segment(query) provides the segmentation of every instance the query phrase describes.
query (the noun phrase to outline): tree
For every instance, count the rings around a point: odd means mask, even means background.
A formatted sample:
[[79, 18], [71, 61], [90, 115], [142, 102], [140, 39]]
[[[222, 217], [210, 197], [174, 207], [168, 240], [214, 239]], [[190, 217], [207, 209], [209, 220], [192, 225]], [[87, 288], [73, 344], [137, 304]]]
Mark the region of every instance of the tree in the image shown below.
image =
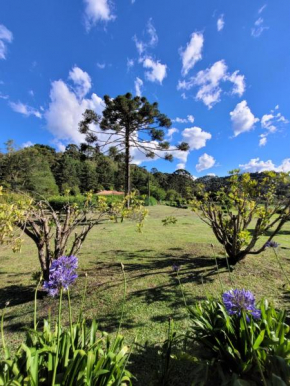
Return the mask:
[[[141, 201], [134, 196], [131, 197], [133, 204], [130, 209], [126, 209], [126, 204], [128, 197], [124, 198], [122, 202], [109, 205], [104, 197], [99, 197], [94, 201], [92, 193], [88, 193], [86, 201], [83, 205], [79, 205], [67, 203], [59, 213], [52, 208], [47, 201], [43, 200], [39, 201], [34, 201], [22, 216], [17, 216], [15, 220], [18, 226], [36, 245], [38, 252], [38, 256], [44, 280], [48, 280], [49, 274], [49, 270], [52, 260], [64, 255], [70, 256], [78, 253], [88, 234], [94, 226], [105, 220], [117, 219], [118, 217], [125, 218], [131, 218], [138, 222], [138, 228], [140, 231], [147, 213], [143, 207]], [[0, 232], [1, 230], [1, 216], [0, 218]]]
[[[151, 103], [144, 97], [134, 97], [129, 93], [124, 95], [120, 95], [113, 99], [106, 95], [104, 96], [105, 107], [102, 118], [91, 110], [87, 110], [83, 115], [83, 119], [78, 126], [81, 133], [86, 134], [86, 139], [88, 143], [98, 143], [100, 148], [104, 148], [114, 146], [121, 152], [125, 152], [125, 195], [129, 194], [131, 189], [130, 172], [131, 150], [133, 148], [137, 149], [147, 157], [150, 158], [160, 157], [168, 160], [172, 160], [172, 155], [167, 151], [179, 150], [186, 151], [190, 148], [187, 143], [181, 143], [174, 148], [171, 148], [168, 142], [164, 140], [165, 133], [163, 129], [171, 127], [171, 120], [164, 114], [160, 113], [157, 102]], [[91, 124], [98, 124], [102, 132], [98, 132], [91, 129]], [[105, 139], [98, 134], [107, 134]], [[159, 153], [164, 151], [164, 157]]]
[[[197, 212], [202, 220], [211, 227], [217, 240], [223, 245], [228, 256], [228, 260], [231, 265], [235, 265], [242, 260], [248, 255], [255, 255], [260, 253], [265, 250], [267, 242], [271, 241], [280, 230], [285, 223], [290, 220], [290, 199], [284, 196], [280, 196], [278, 191], [282, 185], [288, 183], [289, 176], [285, 173], [278, 174], [271, 172], [264, 173], [264, 177], [258, 182], [247, 173], [239, 175], [239, 170], [234, 170], [229, 181], [228, 189], [222, 189], [216, 193], [214, 200], [209, 192], [205, 192], [202, 185], [198, 194], [201, 199], [195, 199], [192, 203], [193, 207]], [[256, 249], [254, 248], [261, 235], [268, 235], [268, 240]]]

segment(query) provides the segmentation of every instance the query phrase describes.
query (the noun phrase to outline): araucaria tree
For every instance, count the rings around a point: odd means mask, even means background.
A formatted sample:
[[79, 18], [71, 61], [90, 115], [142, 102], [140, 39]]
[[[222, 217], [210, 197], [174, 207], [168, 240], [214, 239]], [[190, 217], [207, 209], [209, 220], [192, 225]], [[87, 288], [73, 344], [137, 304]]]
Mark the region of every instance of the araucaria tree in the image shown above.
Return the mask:
[[[279, 192], [283, 191], [283, 185], [289, 184], [289, 175], [285, 173], [278, 173], [270, 172], [264, 173], [264, 177], [259, 181], [251, 179], [251, 175], [247, 173], [240, 175], [238, 170], [234, 170], [230, 179], [228, 187], [217, 192], [214, 198], [211, 193], [204, 193], [202, 186], [199, 192], [199, 199], [195, 199], [192, 203], [194, 209], [203, 221], [211, 227], [217, 240], [223, 245], [228, 257], [229, 264], [234, 265], [243, 259], [248, 255], [256, 255], [265, 250], [267, 242], [271, 241], [280, 230], [285, 223], [290, 220], [290, 199], [284, 195], [280, 195]], [[266, 242], [262, 243], [258, 243], [258, 247], [255, 248], [261, 235], [268, 236]]]
[[[173, 159], [171, 152], [175, 150], [186, 151], [190, 148], [187, 143], [183, 142], [174, 147], [164, 140], [165, 136], [164, 129], [171, 127], [171, 120], [164, 114], [160, 113], [157, 102], [151, 103], [144, 97], [133, 96], [129, 93], [124, 95], [120, 95], [115, 98], [110, 98], [107, 94], [104, 98], [105, 106], [102, 117], [98, 116], [93, 110], [87, 110], [83, 115], [83, 119], [78, 126], [81, 133], [86, 134], [86, 140], [90, 143], [97, 142], [100, 148], [106, 150], [114, 146], [119, 152], [124, 153], [125, 171], [125, 195], [130, 194], [130, 172], [131, 150], [133, 148], [137, 149], [147, 157], [150, 158], [160, 157], [169, 160]], [[92, 124], [99, 125], [100, 131], [92, 128]]]

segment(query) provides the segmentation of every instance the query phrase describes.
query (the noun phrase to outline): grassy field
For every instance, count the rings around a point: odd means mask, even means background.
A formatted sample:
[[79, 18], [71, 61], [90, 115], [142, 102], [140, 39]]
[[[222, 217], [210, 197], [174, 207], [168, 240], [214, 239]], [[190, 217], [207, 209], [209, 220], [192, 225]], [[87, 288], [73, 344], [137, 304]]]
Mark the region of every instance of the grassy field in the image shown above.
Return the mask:
[[[157, 347], [166, 337], [168, 320], [171, 316], [182, 331], [187, 327], [188, 321], [177, 279], [171, 268], [174, 263], [181, 265], [180, 275], [186, 294], [187, 302], [190, 304], [209, 295], [218, 297], [221, 291], [210, 243], [215, 245], [216, 257], [223, 259], [223, 252], [208, 227], [191, 211], [162, 206], [151, 207], [142, 235], [137, 233], [135, 224], [128, 221], [122, 224], [107, 223], [98, 226], [90, 233], [79, 255], [80, 266], [79, 273], [80, 277], [72, 292], [73, 309], [76, 316], [79, 310], [85, 279], [85, 272], [88, 272], [88, 292], [85, 305], [85, 315], [88, 319], [96, 318], [101, 329], [113, 332], [117, 329], [122, 304], [123, 288], [122, 274], [120, 263], [124, 263], [128, 284], [124, 321], [121, 329], [130, 345], [136, 336], [138, 341], [131, 358], [131, 370], [138, 378], [137, 385], [149, 385], [157, 366]], [[30, 240], [26, 239], [21, 253], [14, 254], [8, 249], [1, 249], [0, 254], [0, 305], [2, 309], [6, 301], [11, 301], [5, 320], [6, 341], [14, 348], [18, 346], [23, 336], [25, 328], [32, 326], [33, 314], [33, 300], [35, 283], [31, 275], [39, 270], [36, 249]], [[266, 297], [277, 306], [289, 307], [289, 298], [284, 287], [285, 281], [272, 251], [268, 250], [257, 256], [249, 256], [238, 265], [230, 277], [225, 267], [220, 269], [220, 275], [225, 290], [232, 287], [251, 289], [255, 293], [257, 298]], [[275, 239], [280, 245], [279, 255], [287, 273], [290, 274], [290, 222]], [[39, 318], [47, 317], [49, 309], [54, 316], [57, 311], [57, 300], [45, 297], [39, 300]], [[174, 216], [179, 220], [175, 225], [163, 226], [161, 220], [167, 216]], [[67, 320], [67, 308], [63, 319]]]

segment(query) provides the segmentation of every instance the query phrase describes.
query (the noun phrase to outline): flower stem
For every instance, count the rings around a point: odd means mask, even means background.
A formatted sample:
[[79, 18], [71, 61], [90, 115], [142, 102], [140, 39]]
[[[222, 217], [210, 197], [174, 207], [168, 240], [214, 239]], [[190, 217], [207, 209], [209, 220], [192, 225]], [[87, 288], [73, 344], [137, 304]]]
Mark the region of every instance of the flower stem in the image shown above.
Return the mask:
[[9, 354], [8, 350], [6, 346], [4, 334], [4, 319], [6, 307], [6, 304], [2, 312], [1, 323], [1, 335], [2, 345], [4, 353], [4, 355], [5, 359], [9, 359]]
[[61, 318], [62, 306], [62, 300], [63, 290], [61, 287], [60, 291], [59, 308], [58, 318], [57, 335], [57, 347], [56, 356], [53, 374], [52, 385], [53, 386], [55, 385], [56, 375], [58, 364], [59, 351], [60, 341]]
[[177, 276], [177, 277], [181, 291], [183, 299], [185, 306], [186, 307], [188, 307], [187, 304], [185, 296], [183, 287], [181, 281], [179, 277], [178, 272], [176, 272]]
[[70, 331], [71, 336], [71, 340], [72, 344], [73, 352], [75, 351], [74, 342], [74, 337], [72, 323], [72, 316], [71, 303], [70, 292], [68, 287], [67, 295], [68, 293], [68, 298], [69, 314]]
[[249, 344], [251, 347], [253, 351], [254, 358], [257, 364], [264, 386], [267, 386], [267, 382], [264, 375], [261, 365], [260, 361], [254, 348], [251, 340], [249, 331], [248, 326], [246, 319], [246, 316], [244, 311], [242, 311], [242, 315], [244, 323], [247, 336]]
[[117, 336], [119, 335], [121, 327], [123, 320], [125, 306], [126, 298], [127, 284], [125, 272], [124, 267], [124, 266], [121, 262], [121, 266], [123, 277], [124, 288], [123, 291], [123, 300], [122, 305], [121, 316], [118, 329]]
[[40, 284], [42, 281], [42, 273], [36, 287], [34, 299], [34, 328], [35, 332], [37, 328], [37, 297], [38, 291]]
[[87, 284], [88, 280], [87, 278], [88, 276], [86, 272], [85, 275], [85, 283], [84, 290], [81, 303], [80, 311], [78, 319], [79, 324], [81, 321], [83, 310], [85, 299], [87, 292]]

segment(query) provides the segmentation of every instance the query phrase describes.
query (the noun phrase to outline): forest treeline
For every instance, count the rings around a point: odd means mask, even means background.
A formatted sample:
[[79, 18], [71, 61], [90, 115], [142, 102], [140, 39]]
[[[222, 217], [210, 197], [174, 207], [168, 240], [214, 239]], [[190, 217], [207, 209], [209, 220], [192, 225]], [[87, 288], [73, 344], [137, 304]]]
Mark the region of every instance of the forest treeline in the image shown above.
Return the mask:
[[[46, 197], [64, 194], [68, 189], [73, 196], [90, 191], [98, 192], [104, 190], [111, 190], [124, 191], [125, 177], [125, 170], [124, 155], [117, 152], [115, 148], [109, 149], [108, 155], [102, 154], [98, 148], [85, 144], [78, 146], [74, 144], [68, 145], [64, 152], [57, 152], [54, 148], [47, 145], [38, 144], [20, 149], [16, 148], [13, 141], [9, 140], [5, 145], [5, 150], [0, 153], [0, 185], [13, 190], [19, 190]], [[227, 185], [228, 177], [221, 177], [207, 176], [194, 179], [188, 171], [180, 169], [172, 173], [164, 173], [154, 168], [147, 172], [146, 168], [131, 164], [131, 178], [132, 190], [136, 190], [141, 194], [149, 194], [159, 201], [165, 200], [172, 201], [180, 199], [190, 199], [196, 190], [199, 183], [203, 184], [205, 190], [214, 192]], [[263, 177], [263, 173], [253, 173], [253, 177], [258, 179]]]

